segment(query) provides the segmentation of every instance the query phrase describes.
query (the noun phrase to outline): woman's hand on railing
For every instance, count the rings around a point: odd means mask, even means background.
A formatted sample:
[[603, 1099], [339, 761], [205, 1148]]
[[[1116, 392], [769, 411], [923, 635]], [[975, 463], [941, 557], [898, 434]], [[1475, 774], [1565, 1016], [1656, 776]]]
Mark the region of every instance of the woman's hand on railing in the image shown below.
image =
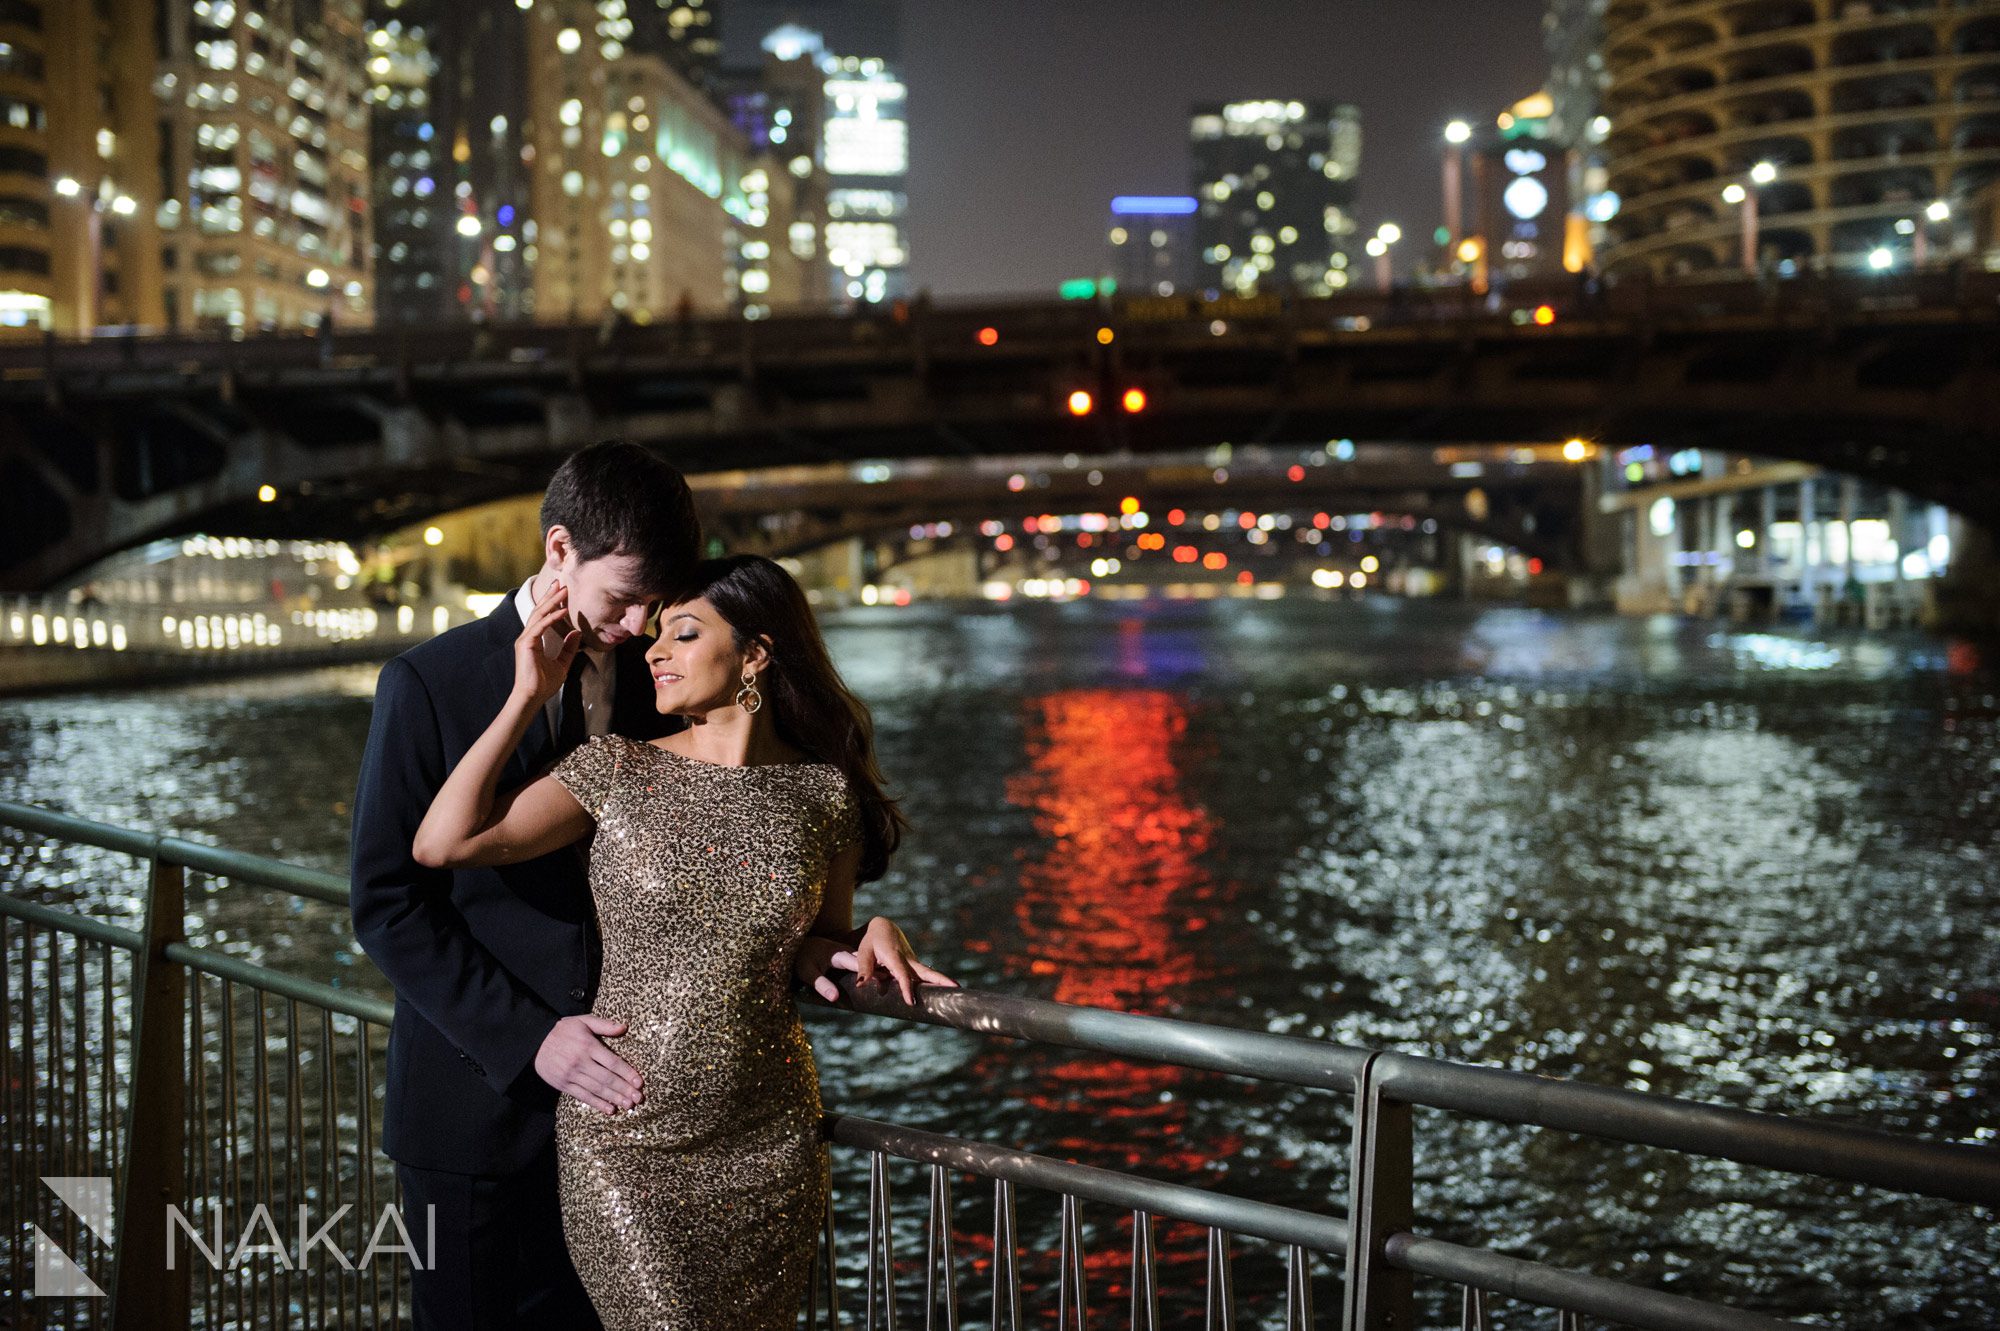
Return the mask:
[[836, 967], [854, 971], [859, 981], [866, 983], [876, 979], [878, 970], [885, 970], [894, 978], [906, 1003], [914, 1002], [914, 987], [921, 982], [956, 989], [957, 982], [919, 961], [901, 928], [887, 917], [877, 916], [870, 920], [859, 943], [851, 950], [836, 955], [832, 961]]

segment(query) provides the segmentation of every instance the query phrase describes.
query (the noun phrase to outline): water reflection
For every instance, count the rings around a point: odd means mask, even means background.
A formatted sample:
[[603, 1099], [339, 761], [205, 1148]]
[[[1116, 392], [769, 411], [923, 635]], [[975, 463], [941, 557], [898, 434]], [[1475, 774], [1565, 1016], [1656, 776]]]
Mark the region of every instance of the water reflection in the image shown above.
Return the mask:
[[[1469, 1059], [1755, 1107], [1797, 1110], [1991, 1144], [2000, 1132], [2000, 935], [1989, 927], [2000, 887], [2000, 683], [1977, 647], [1920, 635], [1741, 634], [1675, 619], [1631, 620], [1377, 601], [876, 609], [830, 619], [829, 645], [878, 718], [884, 764], [916, 828], [886, 881], [865, 887], [861, 909], [897, 915], [939, 964], [974, 986]], [[1429, 1114], [1419, 1116], [1420, 1215], [1439, 1234], [1770, 1310], [1885, 1328], [2000, 1325], [1995, 1234], [1963, 1209], [1777, 1180], [1753, 1171]], [[936, 1030], [828, 1018], [812, 1022], [828, 1104], [865, 1114], [1328, 1211], [1343, 1204], [1345, 1109], [1337, 1097], [1123, 1065]], [[373, 672], [354, 669], [160, 691], [0, 701], [0, 794], [339, 868]], [[190, 905], [206, 938], [319, 975], [371, 980], [347, 950], [344, 913], [226, 889]], [[130, 919], [141, 877], [119, 857], [60, 855], [0, 832], [0, 874], [46, 900], [78, 900]], [[1093, 1297], [1122, 1285], [1129, 1221], [1088, 1207]], [[959, 1181], [961, 1237], [982, 1261], [992, 1197]], [[1162, 1256], [1199, 1293], [1200, 1234], [1166, 1230]], [[1275, 1261], [1243, 1244], [1237, 1276], [1255, 1299], [1280, 1288]], [[1054, 1236], [1054, 1199], [1021, 1194], [1021, 1229], [1031, 1248]], [[922, 1179], [901, 1174], [898, 1214], [915, 1227]], [[844, 1214], [861, 1215], [849, 1176], [839, 1184]]]

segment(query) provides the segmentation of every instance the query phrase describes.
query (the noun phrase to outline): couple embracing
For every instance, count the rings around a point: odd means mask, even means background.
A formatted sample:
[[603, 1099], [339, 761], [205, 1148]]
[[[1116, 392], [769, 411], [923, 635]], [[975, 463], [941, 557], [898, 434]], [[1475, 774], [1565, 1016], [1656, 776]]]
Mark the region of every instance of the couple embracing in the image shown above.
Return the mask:
[[855, 885], [881, 877], [904, 825], [875, 764], [870, 716], [834, 669], [802, 589], [779, 564], [752, 555], [703, 561], [691, 493], [677, 470], [638, 446], [613, 441], [574, 453], [552, 478], [541, 511], [544, 565], [484, 620], [451, 630], [391, 661], [381, 673], [354, 807], [351, 905], [357, 940], [395, 987], [382, 1148], [396, 1163], [404, 1213], [436, 1235], [429, 1267], [412, 1273], [416, 1328], [732, 1331], [791, 1326], [801, 1305], [828, 1188], [815, 1064], [792, 1002], [795, 983], [833, 997], [836, 968], [912, 987], [953, 982], [920, 962], [892, 920], [852, 926]]

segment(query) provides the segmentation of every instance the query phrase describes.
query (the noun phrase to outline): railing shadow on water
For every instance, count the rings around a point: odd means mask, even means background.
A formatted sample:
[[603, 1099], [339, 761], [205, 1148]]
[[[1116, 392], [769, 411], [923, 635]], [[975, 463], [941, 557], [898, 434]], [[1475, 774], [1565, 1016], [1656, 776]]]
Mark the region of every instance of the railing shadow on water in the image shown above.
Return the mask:
[[[408, 1256], [425, 1251], [423, 1226], [403, 1223], [392, 1166], [375, 1149], [390, 1004], [185, 941], [188, 875], [345, 906], [345, 880], [267, 859], [0, 801], [0, 828], [133, 858], [147, 875], [138, 930], [45, 905], [0, 888], [0, 1194], [9, 1209], [0, 1327], [399, 1327], [408, 1317]], [[1233, 1261], [1239, 1240], [1282, 1253], [1283, 1325], [1374, 1331], [1415, 1326], [1414, 1279], [1445, 1282], [1462, 1328], [1487, 1328], [1506, 1310], [1563, 1329], [1596, 1322], [1646, 1328], [1771, 1328], [1792, 1323], [1421, 1234], [1412, 1229], [1413, 1109], [1419, 1107], [1991, 1208], [2000, 1200], [2000, 1152], [1365, 1048], [991, 993], [926, 988], [907, 1006], [888, 988], [849, 985], [831, 1009], [1333, 1093], [1353, 1104], [1346, 1214], [1325, 1214], [832, 1111], [825, 1135], [866, 1173], [866, 1212], [838, 1224], [830, 1201], [802, 1324], [893, 1331], [918, 1311], [924, 1327], [956, 1331], [969, 1310], [998, 1331], [1055, 1318], [1060, 1331], [1087, 1326], [1086, 1236], [1085, 1204], [1130, 1225], [1130, 1256], [1115, 1312], [1136, 1331], [1162, 1327], [1158, 1224], [1192, 1225], [1206, 1236], [1199, 1304], [1208, 1331], [1238, 1324]], [[1025, 1251], [1015, 1206], [1018, 1189], [1052, 1196], [1059, 1208], [1053, 1254]], [[55, 1201], [81, 1195], [42, 1180], [114, 1179], [115, 1221]], [[961, 1225], [952, 1185], [967, 1175], [992, 1189], [991, 1229]], [[921, 1226], [896, 1218], [891, 1174], [913, 1171], [928, 1189]], [[38, 1279], [51, 1291], [101, 1285], [106, 1296], [30, 1297]], [[1054, 1256], [1053, 1289], [1022, 1278]], [[1325, 1276], [1339, 1289], [1338, 1303], [1313, 1304]]]

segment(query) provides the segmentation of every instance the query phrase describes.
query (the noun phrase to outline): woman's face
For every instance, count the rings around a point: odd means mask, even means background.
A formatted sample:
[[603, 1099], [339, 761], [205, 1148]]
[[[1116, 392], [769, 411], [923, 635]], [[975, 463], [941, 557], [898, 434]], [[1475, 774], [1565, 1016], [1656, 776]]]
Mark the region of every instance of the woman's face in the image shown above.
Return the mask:
[[761, 671], [761, 663], [746, 660], [746, 653], [737, 650], [732, 629], [704, 597], [666, 608], [661, 617], [660, 631], [646, 658], [655, 688], [656, 709], [662, 713], [697, 715], [734, 704], [745, 670]]

